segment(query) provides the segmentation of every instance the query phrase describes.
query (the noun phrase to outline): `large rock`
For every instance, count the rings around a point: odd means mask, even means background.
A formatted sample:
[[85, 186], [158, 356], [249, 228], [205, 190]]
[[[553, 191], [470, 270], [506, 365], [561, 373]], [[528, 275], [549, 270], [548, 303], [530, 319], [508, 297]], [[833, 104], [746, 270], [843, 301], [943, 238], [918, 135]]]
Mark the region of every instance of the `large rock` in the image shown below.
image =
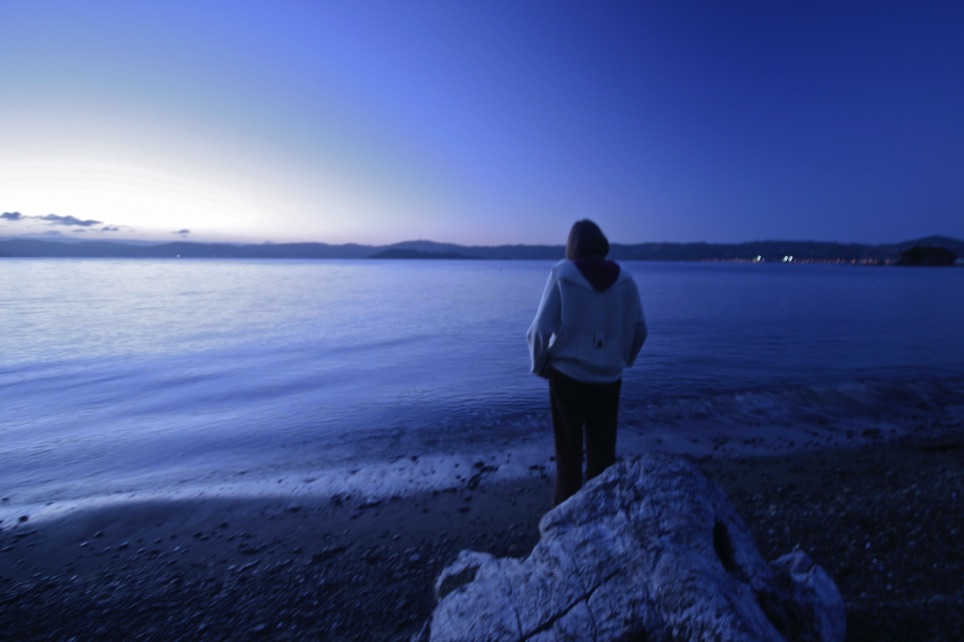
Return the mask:
[[843, 600], [829, 576], [802, 552], [795, 551], [769, 564], [761, 557], [746, 526], [718, 488], [687, 460], [661, 455], [650, 455], [616, 464], [567, 501], [544, 516], [540, 523], [541, 539], [526, 559], [496, 558], [484, 553], [465, 551], [440, 574], [435, 586], [438, 604], [418, 639], [431, 641], [502, 640], [545, 642], [556, 640], [677, 640], [842, 641], [846, 630]]

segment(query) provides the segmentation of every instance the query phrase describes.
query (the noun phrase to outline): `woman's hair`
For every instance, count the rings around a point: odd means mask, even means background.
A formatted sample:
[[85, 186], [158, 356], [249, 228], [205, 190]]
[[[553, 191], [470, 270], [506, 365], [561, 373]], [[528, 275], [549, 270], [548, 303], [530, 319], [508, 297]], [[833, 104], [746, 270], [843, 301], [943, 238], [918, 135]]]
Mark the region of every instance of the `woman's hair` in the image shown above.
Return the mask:
[[566, 247], [566, 258], [572, 260], [588, 256], [597, 256], [603, 259], [609, 252], [609, 242], [598, 226], [591, 220], [586, 219], [575, 222], [570, 231]]

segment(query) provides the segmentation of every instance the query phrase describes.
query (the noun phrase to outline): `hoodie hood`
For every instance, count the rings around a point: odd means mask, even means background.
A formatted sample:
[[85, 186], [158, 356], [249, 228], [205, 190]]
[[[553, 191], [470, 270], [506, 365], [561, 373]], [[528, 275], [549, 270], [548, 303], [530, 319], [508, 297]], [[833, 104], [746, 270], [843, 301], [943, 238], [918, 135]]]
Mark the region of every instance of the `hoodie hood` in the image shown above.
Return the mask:
[[618, 263], [595, 256], [583, 256], [572, 261], [581, 273], [595, 290], [600, 292], [605, 291], [611, 287], [617, 280], [620, 274], [621, 269]]

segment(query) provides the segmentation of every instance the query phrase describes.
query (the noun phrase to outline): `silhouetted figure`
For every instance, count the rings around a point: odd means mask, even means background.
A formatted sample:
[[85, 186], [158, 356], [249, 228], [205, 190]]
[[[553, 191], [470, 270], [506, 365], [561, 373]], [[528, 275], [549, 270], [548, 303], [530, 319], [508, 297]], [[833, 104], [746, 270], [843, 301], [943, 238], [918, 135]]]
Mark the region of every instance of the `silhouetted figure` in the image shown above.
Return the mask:
[[621, 378], [624, 368], [633, 364], [647, 336], [647, 329], [636, 283], [617, 263], [605, 259], [610, 244], [597, 225], [589, 220], [580, 220], [571, 227], [566, 249], [566, 258], [553, 266], [535, 318], [527, 333], [532, 373], [548, 379], [556, 452], [555, 506], [577, 492], [583, 485], [582, 461], [584, 440], [586, 456], [586, 479], [593, 478], [614, 462]]

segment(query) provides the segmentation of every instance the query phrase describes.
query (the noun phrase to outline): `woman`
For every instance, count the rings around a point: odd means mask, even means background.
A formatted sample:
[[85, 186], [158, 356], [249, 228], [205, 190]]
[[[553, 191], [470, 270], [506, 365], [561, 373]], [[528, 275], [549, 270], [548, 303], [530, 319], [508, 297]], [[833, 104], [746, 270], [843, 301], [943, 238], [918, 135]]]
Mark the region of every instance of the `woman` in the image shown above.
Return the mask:
[[633, 364], [647, 336], [647, 330], [637, 287], [631, 276], [616, 263], [605, 259], [609, 251], [609, 242], [596, 224], [583, 219], [572, 226], [567, 243], [566, 258], [553, 266], [535, 318], [527, 333], [532, 373], [548, 379], [557, 466], [554, 506], [577, 492], [583, 485], [582, 459], [584, 439], [586, 455], [586, 479], [593, 478], [614, 462], [619, 397], [623, 369]]

